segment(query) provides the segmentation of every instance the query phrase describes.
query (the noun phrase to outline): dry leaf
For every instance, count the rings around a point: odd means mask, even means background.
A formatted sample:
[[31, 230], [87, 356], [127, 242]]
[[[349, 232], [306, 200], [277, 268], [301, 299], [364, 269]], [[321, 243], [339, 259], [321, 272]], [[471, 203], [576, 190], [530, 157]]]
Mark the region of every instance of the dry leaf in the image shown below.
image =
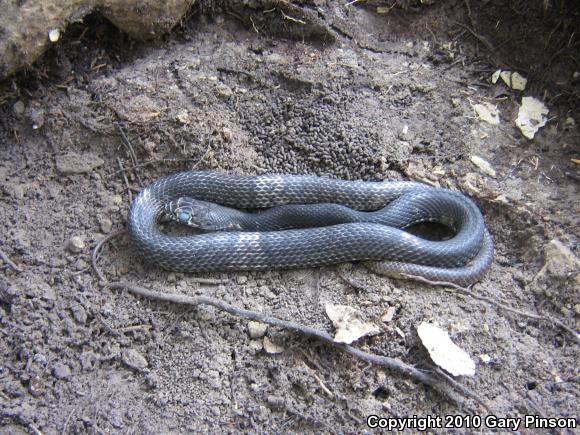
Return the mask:
[[466, 352], [452, 342], [447, 332], [434, 325], [427, 322], [422, 322], [417, 329], [418, 334], [423, 344], [428, 351], [433, 362], [454, 376], [475, 376], [475, 363]]
[[351, 307], [342, 305], [326, 304], [326, 312], [336, 329], [334, 341], [349, 344], [364, 336], [377, 334], [381, 331], [374, 323], [362, 321], [358, 312]]

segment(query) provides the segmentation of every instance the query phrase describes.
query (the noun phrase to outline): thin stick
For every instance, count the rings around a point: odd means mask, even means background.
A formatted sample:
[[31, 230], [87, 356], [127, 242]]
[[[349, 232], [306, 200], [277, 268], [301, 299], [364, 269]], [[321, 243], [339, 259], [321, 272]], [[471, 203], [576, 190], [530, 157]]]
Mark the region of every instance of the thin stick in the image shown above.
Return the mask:
[[212, 142], [211, 139], [208, 139], [208, 144], [204, 153], [198, 161], [192, 166], [191, 170], [193, 170], [195, 169], [201, 164], [208, 154], [210, 150]]
[[127, 229], [122, 229], [114, 232], [110, 234], [104, 238], [99, 242], [97, 244], [93, 250], [91, 257], [91, 263], [93, 268], [98, 278], [101, 285], [103, 285], [108, 281], [104, 275], [101, 271], [97, 264], [98, 255], [104, 244], [113, 239], [123, 234], [127, 233]]
[[337, 268], [337, 273], [340, 278], [349, 285], [353, 288], [358, 291], [362, 291], [368, 293], [373, 293], [374, 289], [370, 287], [358, 280], [351, 278], [350, 278], [344, 274], [344, 270], [340, 267]]
[[67, 433], [66, 430], [71, 419], [73, 415], [76, 411], [78, 407], [78, 405], [76, 405], [69, 414], [65, 422], [62, 431], [60, 432], [64, 435]]
[[580, 334], [579, 334], [571, 328], [559, 320], [519, 310], [506, 305], [492, 298], [479, 295], [466, 288], [450, 282], [442, 281], [432, 281], [420, 276], [405, 274], [400, 274], [406, 278], [412, 279], [432, 286], [437, 286], [450, 287], [465, 295], [475, 299], [483, 301], [512, 313], [532, 319], [553, 323], [570, 333], [577, 343], [580, 343]]
[[[126, 148], [134, 166], [138, 166], [138, 162], [135, 151], [124, 130], [121, 124], [119, 123], [116, 124], [121, 135], [122, 141]], [[137, 178], [139, 185], [143, 184], [137, 171], [134, 171], [134, 173]]]
[[5, 252], [0, 249], [0, 259], [8, 266], [15, 271], [19, 273], [23, 273], [23, 270], [11, 260]]
[[305, 21], [297, 18], [292, 17], [284, 13], [284, 11], [280, 10], [281, 13], [284, 19], [300, 24], [305, 25], [306, 23]]
[[323, 382], [315, 373], [313, 373], [313, 377], [318, 381], [319, 385], [327, 395], [331, 398], [335, 397], [334, 396], [334, 395]]
[[479, 34], [472, 29], [468, 26], [460, 22], [456, 22], [458, 25], [462, 27], [470, 33], [478, 40], [485, 45], [487, 49], [491, 52], [494, 52], [495, 50], [494, 46], [483, 36]]
[[491, 409], [485, 401], [469, 389], [463, 385], [459, 383], [445, 372], [443, 369], [437, 368], [436, 370], [438, 374], [444, 378], [453, 385], [456, 390], [473, 399], [483, 406], [485, 410], [489, 413], [491, 413]]
[[133, 199], [132, 197], [132, 193], [131, 188], [128, 181], [125, 170], [121, 161], [119, 157], [117, 157], [117, 162], [119, 167], [122, 174], [123, 179], [125, 183], [129, 198], [129, 202], [131, 203]]

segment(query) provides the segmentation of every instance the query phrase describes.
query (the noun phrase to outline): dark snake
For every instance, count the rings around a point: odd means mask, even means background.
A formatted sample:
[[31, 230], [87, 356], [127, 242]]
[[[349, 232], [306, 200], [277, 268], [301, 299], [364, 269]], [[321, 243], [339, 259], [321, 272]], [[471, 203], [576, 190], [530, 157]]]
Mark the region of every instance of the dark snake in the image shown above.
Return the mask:
[[[128, 216], [128, 230], [137, 249], [149, 261], [169, 270], [185, 272], [231, 271], [304, 268], [363, 260], [372, 271], [396, 277], [417, 276], [433, 281], [447, 281], [467, 286], [480, 279], [490, 265], [493, 257], [493, 242], [477, 206], [468, 198], [460, 193], [415, 182], [374, 182], [348, 181], [310, 176], [280, 175], [239, 176], [210, 172], [182, 172], [157, 180], [140, 192], [131, 205]], [[181, 198], [189, 198], [219, 204], [214, 212], [218, 219], [242, 221], [235, 225], [239, 231], [207, 232], [201, 234], [180, 236], [164, 234], [159, 230], [159, 221], [167, 217], [169, 211]], [[404, 230], [421, 222], [437, 222], [452, 229], [455, 235], [447, 240], [426, 240]], [[298, 208], [307, 221], [322, 221], [318, 227], [300, 228], [305, 223], [289, 224], [284, 230], [270, 231], [268, 225], [258, 223], [260, 216], [276, 220], [279, 215], [295, 215]], [[245, 215], [225, 207], [254, 210], [275, 207], [268, 211]], [[187, 216], [182, 213], [173, 219], [182, 220]], [[312, 204], [313, 213], [305, 204]]]

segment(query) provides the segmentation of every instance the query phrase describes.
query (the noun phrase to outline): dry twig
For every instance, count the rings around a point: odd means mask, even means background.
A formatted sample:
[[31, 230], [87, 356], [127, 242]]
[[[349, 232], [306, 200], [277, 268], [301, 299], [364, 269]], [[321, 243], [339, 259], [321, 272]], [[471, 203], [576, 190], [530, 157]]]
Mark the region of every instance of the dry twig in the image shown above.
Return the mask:
[[[121, 135], [122, 141], [127, 149], [130, 158], [134, 167], [140, 166], [137, 159], [136, 154], [133, 147], [124, 130], [121, 124], [117, 123], [118, 129]], [[142, 183], [139, 175], [137, 171], [133, 171], [141, 187]]]
[[124, 181], [125, 182], [130, 204], [132, 201], [132, 191], [128, 181], [128, 179], [126, 175], [125, 170], [121, 161], [119, 157], [117, 157], [117, 162]]

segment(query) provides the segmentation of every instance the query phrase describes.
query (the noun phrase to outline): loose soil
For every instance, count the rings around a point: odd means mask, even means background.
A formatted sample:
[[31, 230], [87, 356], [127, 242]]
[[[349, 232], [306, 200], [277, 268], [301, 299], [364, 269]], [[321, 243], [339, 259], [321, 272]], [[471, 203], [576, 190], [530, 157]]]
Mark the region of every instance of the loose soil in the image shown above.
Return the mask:
[[[577, 66], [558, 57], [546, 64], [546, 76], [535, 70], [526, 94], [542, 98], [550, 108], [548, 125], [530, 142], [514, 126], [521, 94], [489, 81], [493, 71], [509, 64], [498, 49], [494, 62], [480, 53], [498, 42], [478, 30], [476, 35], [456, 23], [492, 23], [490, 13], [478, 8], [467, 13], [463, 3], [443, 2], [414, 11], [396, 8], [388, 11], [341, 5], [310, 6], [327, 26], [327, 33], [295, 30], [301, 24], [272, 11], [282, 23], [275, 36], [260, 21], [246, 27], [248, 20], [227, 9], [195, 10], [174, 34], [152, 44], [134, 43], [96, 15], [68, 29], [65, 39], [28, 72], [5, 83], [0, 116], [0, 248], [22, 272], [3, 262], [0, 274], [0, 419], [4, 433], [133, 433], [267, 431], [364, 432], [369, 414], [391, 417], [487, 413], [476, 401], [468, 400], [461, 406], [399, 373], [368, 365], [331, 347], [281, 329], [269, 328], [266, 336], [284, 352], [267, 354], [262, 338], [251, 339], [247, 322], [208, 307], [193, 309], [156, 302], [100, 287], [90, 265], [90, 250], [106, 235], [125, 226], [128, 207], [137, 190], [161, 176], [185, 169], [209, 169], [239, 174], [294, 173], [367, 180], [412, 179], [463, 191], [479, 204], [498, 247], [492, 269], [472, 290], [521, 311], [556, 319], [575, 329], [580, 316], [578, 270], [559, 272], [543, 249], [555, 237], [573, 252], [578, 252], [578, 169], [570, 159], [578, 157], [579, 133], [573, 82], [558, 91], [555, 77], [563, 70], [568, 81]], [[495, 415], [577, 417], [579, 350], [574, 336], [562, 328], [424, 284], [376, 276], [356, 265], [347, 274], [365, 287], [354, 288], [341, 278], [338, 268], [203, 275], [227, 280], [221, 285], [199, 284], [191, 274], [170, 273], [144, 263], [125, 236], [106, 246], [98, 262], [109, 279], [120, 279], [171, 293], [211, 296], [235, 305], [331, 332], [334, 327], [324, 313], [327, 302], [355, 307], [366, 320], [377, 320], [392, 306], [397, 310], [378, 335], [362, 339], [355, 345], [369, 352], [390, 356], [430, 372], [435, 369], [415, 330], [423, 320], [436, 321], [477, 363], [475, 377], [457, 379], [484, 400]], [[500, 109], [500, 125], [489, 125], [475, 117], [472, 105], [492, 101]], [[469, 160], [473, 154], [488, 160], [497, 173], [495, 179], [483, 173]], [[515, 13], [501, 22], [523, 20]], [[525, 64], [522, 53], [511, 60]]]

